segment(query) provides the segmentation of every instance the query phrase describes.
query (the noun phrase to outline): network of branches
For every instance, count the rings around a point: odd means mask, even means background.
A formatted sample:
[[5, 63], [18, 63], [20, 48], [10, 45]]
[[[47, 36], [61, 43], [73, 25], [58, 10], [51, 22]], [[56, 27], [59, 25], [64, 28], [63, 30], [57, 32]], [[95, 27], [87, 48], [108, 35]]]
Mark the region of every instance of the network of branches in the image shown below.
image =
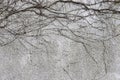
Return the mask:
[[[57, 36], [61, 36], [81, 44], [89, 57], [97, 66], [98, 68], [98, 62], [95, 56], [96, 54], [97, 53], [93, 54], [91, 53], [93, 47], [89, 46], [89, 42], [93, 43], [96, 42], [100, 42], [102, 43], [102, 47], [100, 47], [96, 43], [94, 47], [97, 51], [100, 48], [101, 48], [102, 63], [104, 64], [104, 72], [107, 73], [107, 61], [106, 56], [108, 57], [108, 47], [106, 47], [105, 41], [107, 41], [111, 39], [120, 35], [120, 27], [119, 29], [120, 23], [119, 24], [120, 18], [120, 0], [0, 0], [0, 47], [3, 46], [13, 43], [17, 40], [25, 49], [27, 45], [38, 49], [38, 45], [39, 45], [46, 48], [46, 52], [47, 51], [47, 47], [51, 42], [52, 37], [57, 38]], [[66, 69], [63, 68], [63, 70], [70, 78], [72, 80], [71, 76], [69, 74]], [[37, 42], [37, 46], [33, 44]], [[97, 49], [96, 46], [96, 44], [97, 45]]]
[[[32, 45], [30, 41], [29, 43], [29, 38], [39, 39], [39, 43], [41, 44], [49, 42], [49, 38], [53, 35], [57, 35], [66, 37], [77, 42], [81, 42], [82, 43], [86, 41], [93, 41], [106, 40], [111, 38], [112, 37], [113, 37], [113, 33], [109, 33], [107, 36], [102, 34], [103, 32], [104, 34], [105, 30], [109, 28], [109, 23], [107, 23], [107, 20], [111, 20], [111, 18], [117, 21], [119, 20], [120, 8], [119, 9], [120, 1], [118, 0], [0, 0], [0, 45], [3, 46], [15, 41], [15, 40], [19, 40], [21, 42], [23, 41], [28, 43], [28, 44]], [[120, 34], [115, 34], [114, 36], [116, 36]], [[115, 26], [119, 25], [120, 24], [116, 24]], [[113, 30], [112, 30], [113, 32], [115, 31]], [[93, 36], [95, 37], [90, 37]], [[75, 39], [78, 38], [80, 39]]]

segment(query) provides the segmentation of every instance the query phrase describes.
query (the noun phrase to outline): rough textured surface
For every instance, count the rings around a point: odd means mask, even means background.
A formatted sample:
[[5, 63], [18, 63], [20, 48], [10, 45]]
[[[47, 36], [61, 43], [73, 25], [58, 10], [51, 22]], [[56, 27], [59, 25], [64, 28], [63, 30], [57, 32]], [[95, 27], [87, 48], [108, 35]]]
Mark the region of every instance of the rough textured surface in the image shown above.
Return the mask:
[[[91, 47], [87, 46], [88, 50], [93, 57], [94, 57], [95, 61], [90, 56], [86, 51], [82, 44], [79, 44], [69, 40], [62, 37], [58, 37], [55, 42], [54, 40], [54, 45], [49, 51], [49, 53], [47, 53], [38, 49], [36, 50], [26, 50], [20, 46], [20, 44], [16, 42], [0, 48], [0, 80], [119, 80], [120, 78], [120, 71], [119, 73], [120, 68], [119, 59], [120, 59], [119, 48], [119, 38], [115, 38], [110, 41], [106, 42], [106, 46], [107, 52], [105, 57], [106, 65], [104, 64], [103, 57], [102, 52], [103, 54], [103, 48], [102, 43], [91, 43]], [[106, 67], [107, 70], [105, 72], [105, 65], [107, 68]]]
[[0, 80], [120, 80], [120, 22], [120, 0], [0, 0]]

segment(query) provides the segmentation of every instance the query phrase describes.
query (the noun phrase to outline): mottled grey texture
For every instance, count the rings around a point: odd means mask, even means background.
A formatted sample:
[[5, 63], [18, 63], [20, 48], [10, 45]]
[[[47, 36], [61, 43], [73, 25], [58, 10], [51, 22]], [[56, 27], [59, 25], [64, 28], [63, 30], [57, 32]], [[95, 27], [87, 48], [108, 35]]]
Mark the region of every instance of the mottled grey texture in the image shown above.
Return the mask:
[[[49, 49], [49, 53], [47, 53], [39, 49], [32, 50], [25, 50], [17, 41], [4, 47], [0, 48], [0, 80], [119, 80], [120, 78], [120, 74], [119, 70], [120, 70], [119, 66], [120, 54], [119, 44], [120, 42], [119, 37], [110, 40], [105, 43], [107, 52], [105, 55], [105, 59], [107, 70], [107, 72], [105, 72], [105, 65], [103, 60], [103, 56], [102, 54], [104, 49], [101, 42], [91, 43], [91, 47], [87, 46], [88, 51], [89, 51], [92, 56], [92, 57], [88, 54], [82, 44], [76, 43], [65, 38], [61, 37], [58, 37], [54, 42], [52, 46], [53, 47]], [[95, 61], [91, 58], [93, 57], [94, 57]]]
[[120, 9], [119, 5], [120, 1], [108, 0], [0, 0], [0, 80], [120, 80], [120, 22], [120, 15], [117, 13], [120, 13]]

